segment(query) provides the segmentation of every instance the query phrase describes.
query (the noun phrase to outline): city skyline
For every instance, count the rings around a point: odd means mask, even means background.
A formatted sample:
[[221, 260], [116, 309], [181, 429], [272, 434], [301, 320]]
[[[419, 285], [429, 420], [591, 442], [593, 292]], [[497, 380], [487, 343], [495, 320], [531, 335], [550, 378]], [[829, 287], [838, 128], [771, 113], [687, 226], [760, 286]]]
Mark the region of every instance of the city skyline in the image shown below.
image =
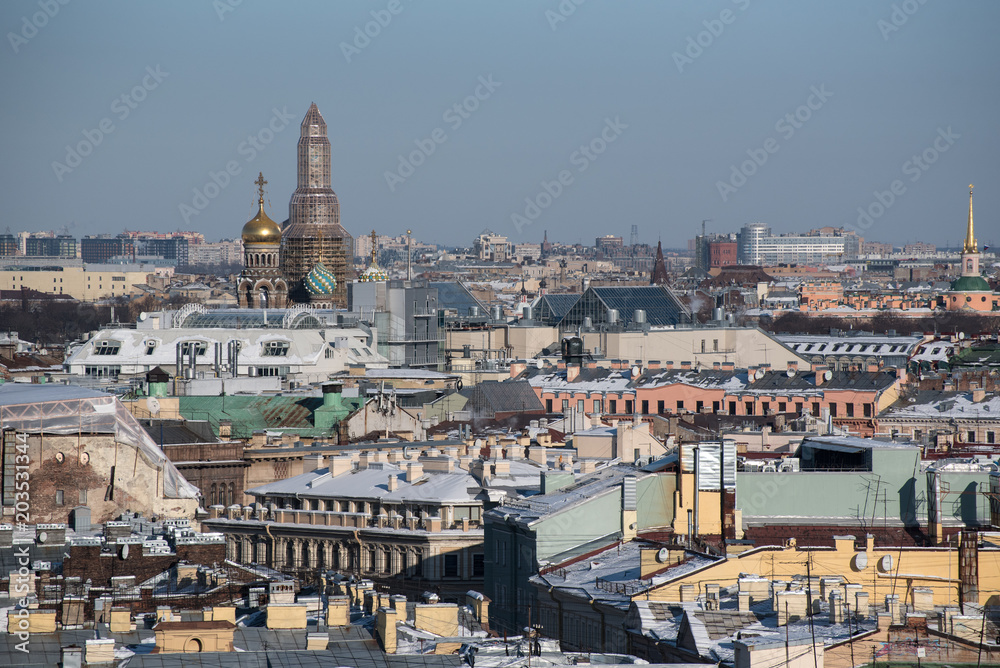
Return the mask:
[[[296, 126], [314, 100], [329, 125], [332, 184], [343, 205], [343, 226], [352, 234], [414, 232], [414, 238], [449, 245], [469, 245], [477, 232], [488, 227], [516, 243], [539, 242], [545, 229], [553, 240], [576, 244], [638, 223], [642, 242], [693, 238], [707, 218], [709, 232], [732, 232], [759, 220], [781, 233], [854, 225], [867, 240], [959, 246], [963, 238], [965, 184], [976, 183], [982, 243], [994, 245], [997, 169], [989, 160], [999, 142], [989, 112], [996, 104], [996, 46], [987, 31], [1000, 10], [990, 3], [965, 3], [966, 12], [917, 2], [771, 8], [742, 0], [687, 7], [639, 3], [609, 7], [588, 4], [437, 6], [412, 3], [257, 5], [224, 1], [206, 4], [56, 4], [46, 13], [38, 2], [7, 3], [0, 10], [7, 45], [0, 70], [17, 95], [2, 110], [10, 227], [33, 231], [69, 229], [75, 238], [126, 229], [196, 230], [211, 240], [234, 237], [256, 210], [255, 176], [262, 170], [269, 182], [266, 209], [279, 223], [289, 215], [285, 203], [295, 190]], [[288, 49], [246, 47], [294, 39]]]

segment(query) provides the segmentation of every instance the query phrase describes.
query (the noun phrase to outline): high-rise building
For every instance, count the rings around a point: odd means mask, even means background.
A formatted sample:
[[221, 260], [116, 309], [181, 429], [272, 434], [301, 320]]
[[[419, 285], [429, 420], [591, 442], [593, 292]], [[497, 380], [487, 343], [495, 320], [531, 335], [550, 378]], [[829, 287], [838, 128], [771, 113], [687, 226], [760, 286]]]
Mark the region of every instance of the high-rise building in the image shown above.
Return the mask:
[[61, 235], [57, 236], [29, 236], [25, 241], [25, 255], [35, 257], [52, 257], [75, 258], [77, 254], [77, 240], [69, 235]]
[[856, 233], [839, 228], [826, 227], [803, 234], [773, 235], [770, 227], [762, 223], [752, 223], [743, 227], [738, 236], [738, 264], [766, 266], [791, 263], [808, 264], [835, 263], [857, 258], [861, 248], [861, 239]]
[[106, 263], [113, 258], [133, 255], [135, 250], [134, 241], [130, 238], [122, 236], [100, 235], [94, 236], [84, 236], [80, 241], [81, 257], [84, 263]]
[[16, 237], [8, 232], [8, 233], [0, 235], [0, 257], [11, 257], [18, 254], [18, 241]]
[[281, 266], [289, 285], [289, 295], [297, 301], [308, 301], [309, 297], [303, 281], [316, 264], [323, 264], [336, 278], [337, 286], [333, 295], [333, 303], [341, 308], [347, 305], [346, 286], [353, 274], [354, 243], [352, 237], [341, 224], [339, 202], [331, 186], [331, 155], [326, 124], [315, 103], [312, 103], [301, 124], [297, 160], [297, 187], [290, 200], [288, 222], [282, 233], [281, 252]]

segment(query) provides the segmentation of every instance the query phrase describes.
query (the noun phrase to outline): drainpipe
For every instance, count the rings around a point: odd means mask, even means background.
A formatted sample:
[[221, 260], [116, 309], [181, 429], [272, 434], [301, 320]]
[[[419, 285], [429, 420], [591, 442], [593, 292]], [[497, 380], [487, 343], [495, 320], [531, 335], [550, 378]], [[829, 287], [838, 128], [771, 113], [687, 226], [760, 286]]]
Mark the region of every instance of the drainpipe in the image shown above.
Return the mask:
[[699, 507], [700, 487], [699, 454], [699, 446], [693, 447], [694, 469], [694, 490], [693, 513], [693, 536], [696, 541], [699, 534]]

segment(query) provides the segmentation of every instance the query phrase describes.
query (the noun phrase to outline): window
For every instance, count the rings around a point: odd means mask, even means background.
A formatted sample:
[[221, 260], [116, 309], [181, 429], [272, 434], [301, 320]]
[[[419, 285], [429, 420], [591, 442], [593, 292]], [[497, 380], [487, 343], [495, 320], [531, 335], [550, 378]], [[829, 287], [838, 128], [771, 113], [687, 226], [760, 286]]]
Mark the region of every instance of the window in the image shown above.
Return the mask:
[[718, 339], [714, 339], [713, 342], [713, 352], [718, 352], [719, 350], [719, 343]]
[[87, 502], [87, 489], [79, 489], [79, 504], [84, 506]]
[[562, 409], [563, 413], [567, 413], [569, 410], [569, 400], [567, 399], [563, 399], [562, 402]]
[[552, 413], [553, 411], [553, 404], [552, 399], [548, 398], [545, 401], [545, 409], [547, 413]]
[[207, 350], [207, 342], [199, 341], [188, 341], [181, 343], [181, 353], [182, 357], [186, 358], [190, 356], [192, 348], [194, 348], [196, 356], [201, 356], [205, 354]]
[[55, 503], [58, 507], [64, 505], [64, 490], [56, 490], [55, 499]]
[[700, 343], [700, 352], [705, 354], [706, 350], [706, 340], [702, 339]]
[[770, 402], [766, 401], [762, 403], [762, 414], [767, 415], [770, 409]]
[[754, 403], [752, 402], [745, 402], [746, 415], [750, 415], [750, 416], [754, 415]]
[[485, 571], [485, 562], [483, 554], [473, 554], [473, 578], [480, 578], [484, 577]]
[[95, 343], [94, 350], [94, 354], [108, 356], [118, 354], [121, 346], [121, 342], [109, 339], [107, 340], [102, 340]]
[[602, 400], [593, 400], [593, 409], [595, 413], [599, 413], [603, 412], [603, 404]]
[[778, 412], [783, 413], [787, 411], [787, 403], [785, 402], [778, 402]]
[[987, 431], [986, 434], [986, 442], [989, 444], [993, 444], [996, 442], [995, 439], [995, 432], [993, 431]]
[[634, 404], [633, 400], [625, 400], [625, 414], [632, 414], [634, 411]]
[[837, 404], [832, 402], [829, 404], [829, 408], [831, 417], [837, 417], [838, 413], [837, 408]]
[[269, 341], [262, 343], [261, 355], [265, 357], [287, 357], [290, 346], [289, 342], [283, 341]]
[[676, 408], [679, 412], [680, 411], [684, 409], [684, 401], [679, 399], [676, 403]]
[[578, 412], [583, 413], [585, 412], [585, 408], [584, 399], [579, 399], [577, 403], [577, 408]]
[[459, 573], [458, 562], [458, 554], [446, 554], [444, 557], [444, 577], [458, 577]]
[[704, 405], [704, 401], [696, 401], [696, 409], [695, 407], [696, 412], [700, 413], [702, 410]]
[[796, 402], [795, 405], [795, 412], [800, 416], [802, 415], [803, 409], [803, 403], [801, 402]]
[[846, 416], [849, 417], [854, 417], [854, 404], [852, 403], [847, 403], [846, 405], [845, 403]]
[[713, 401], [712, 406], [712, 410], [715, 414], [719, 413], [720, 409], [720, 402], [718, 401]]
[[967, 435], [966, 442], [970, 443], [974, 443], [977, 439], [976, 438], [976, 432], [972, 430], [968, 430], [970, 431], [967, 431]]
[[820, 406], [819, 402], [812, 402], [812, 407], [811, 411], [813, 416], [819, 416], [820, 414]]
[[157, 341], [147, 341], [146, 344], [145, 354], [148, 356], [153, 354], [155, 350], [157, 345]]
[[737, 402], [733, 401], [729, 401], [729, 407], [728, 411], [729, 415], [736, 415], [737, 411]]
[[612, 399], [613, 400], [609, 400], [609, 411], [612, 415], [617, 413], [617, 401]]
[[870, 404], [864, 404], [863, 407], [863, 413], [864, 417], [872, 417], [872, 405]]
[[648, 400], [642, 400], [641, 405], [641, 411], [644, 415], [649, 413], [649, 404]]

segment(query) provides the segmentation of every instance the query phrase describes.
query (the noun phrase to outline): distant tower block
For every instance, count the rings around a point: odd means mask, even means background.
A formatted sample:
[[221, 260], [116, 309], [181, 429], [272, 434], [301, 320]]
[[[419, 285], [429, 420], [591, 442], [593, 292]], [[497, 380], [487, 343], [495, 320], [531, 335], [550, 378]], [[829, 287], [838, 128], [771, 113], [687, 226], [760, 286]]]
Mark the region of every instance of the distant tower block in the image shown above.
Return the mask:
[[346, 307], [346, 284], [353, 275], [354, 240], [341, 224], [339, 202], [331, 186], [331, 156], [326, 123], [314, 102], [301, 123], [298, 147], [297, 170], [297, 188], [290, 199], [288, 223], [282, 234], [282, 269], [289, 283], [291, 295], [298, 301], [310, 301], [303, 282], [312, 269], [320, 263], [336, 277], [336, 288], [332, 296], [333, 305]]
[[638, 225], [634, 223], [631, 227], [630, 245], [634, 246], [638, 245], [639, 241], [638, 232]]

